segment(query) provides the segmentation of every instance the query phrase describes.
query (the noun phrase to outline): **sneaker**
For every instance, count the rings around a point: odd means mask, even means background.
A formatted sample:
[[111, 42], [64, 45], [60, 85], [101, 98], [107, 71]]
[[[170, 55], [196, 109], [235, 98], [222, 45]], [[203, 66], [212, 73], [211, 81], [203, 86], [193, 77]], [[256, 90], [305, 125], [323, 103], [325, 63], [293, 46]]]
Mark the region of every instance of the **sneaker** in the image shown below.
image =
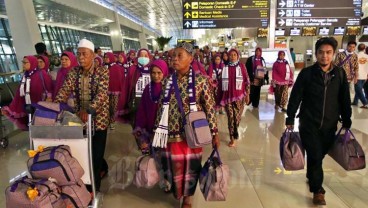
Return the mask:
[[316, 205], [326, 205], [325, 196], [325, 191], [322, 187], [319, 191], [313, 194], [313, 204]]
[[365, 109], [368, 109], [368, 105], [364, 105], [359, 108]]

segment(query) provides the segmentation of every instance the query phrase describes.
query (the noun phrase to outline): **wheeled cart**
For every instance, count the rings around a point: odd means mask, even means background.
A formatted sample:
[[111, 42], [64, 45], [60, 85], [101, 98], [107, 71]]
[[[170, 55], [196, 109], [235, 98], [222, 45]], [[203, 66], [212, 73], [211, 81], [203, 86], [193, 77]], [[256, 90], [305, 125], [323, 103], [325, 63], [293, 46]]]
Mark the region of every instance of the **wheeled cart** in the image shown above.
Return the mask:
[[92, 111], [88, 111], [88, 122], [84, 125], [76, 125], [70, 126], [57, 123], [51, 126], [37, 125], [33, 125], [32, 120], [31, 114], [29, 114], [29, 126], [30, 148], [35, 149], [41, 145], [46, 147], [49, 146], [68, 145], [74, 158], [76, 158], [84, 170], [85, 174], [81, 177], [84, 184], [92, 186], [93, 198], [90, 208], [95, 208], [102, 207], [103, 197], [103, 193], [97, 193], [95, 187], [93, 167], [92, 152], [92, 137], [94, 133], [94, 129], [92, 119]]

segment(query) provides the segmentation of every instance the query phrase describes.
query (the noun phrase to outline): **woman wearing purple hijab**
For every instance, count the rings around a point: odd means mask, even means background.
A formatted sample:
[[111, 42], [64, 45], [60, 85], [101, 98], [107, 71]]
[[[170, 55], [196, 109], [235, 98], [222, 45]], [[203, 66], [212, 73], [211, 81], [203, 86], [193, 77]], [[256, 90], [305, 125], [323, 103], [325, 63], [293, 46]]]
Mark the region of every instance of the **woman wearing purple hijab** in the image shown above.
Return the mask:
[[221, 55], [219, 54], [215, 54], [211, 63], [209, 66], [208, 73], [209, 79], [210, 77], [212, 81], [210, 82], [212, 85], [214, 91], [214, 95], [216, 103], [216, 107], [219, 108], [220, 106], [220, 102], [221, 98], [220, 95], [219, 86], [220, 84], [222, 71], [224, 67], [224, 65], [221, 60]]
[[249, 99], [249, 85], [250, 83], [248, 74], [244, 64], [239, 61], [240, 57], [239, 53], [236, 49], [232, 49], [228, 52], [230, 61], [228, 65], [225, 65], [222, 71], [221, 87], [222, 93], [221, 105], [225, 107], [228, 119], [228, 126], [230, 138], [230, 142], [228, 144], [229, 147], [235, 147], [235, 140], [239, 139], [238, 129], [240, 122], [245, 103], [248, 103]]
[[24, 74], [20, 85], [16, 92], [15, 96], [10, 105], [2, 108], [2, 113], [11, 117], [16, 118], [26, 117], [25, 105], [28, 104], [36, 103], [45, 99], [46, 97], [51, 99], [52, 93], [52, 81], [45, 70], [38, 70], [37, 66], [38, 64], [36, 56], [25, 56], [22, 61], [23, 65]]
[[49, 59], [48, 57], [44, 55], [41, 55], [37, 57], [38, 65], [38, 69], [43, 70], [45, 70], [48, 74], [50, 70], [50, 68], [49, 70], [50, 64]]
[[94, 59], [94, 64], [98, 67], [104, 66], [103, 65], [103, 60], [100, 56], [96, 56]]
[[147, 153], [149, 150], [150, 139], [153, 134], [153, 130], [156, 118], [158, 107], [158, 103], [162, 89], [162, 80], [168, 76], [168, 67], [165, 61], [161, 60], [154, 60], [150, 66], [150, 70], [151, 82], [145, 87], [140, 104], [137, 111], [136, 116], [136, 120], [134, 129], [133, 133], [137, 140], [137, 144], [139, 145], [139, 149], [141, 149], [142, 153]]
[[123, 75], [123, 85], [121, 91], [121, 92], [118, 103], [117, 115], [121, 116], [126, 114], [129, 112], [127, 104], [128, 96], [128, 82], [126, 78], [128, 74], [129, 66], [127, 58], [125, 54], [124, 53], [120, 53], [118, 57], [118, 61], [117, 64], [121, 67]]
[[132, 49], [132, 50], [129, 51], [127, 55], [127, 60], [128, 68], [134, 65], [136, 65], [136, 51]]
[[78, 66], [77, 58], [76, 57], [73, 53], [68, 51], [64, 51], [61, 56], [61, 67], [58, 72], [57, 75], [55, 84], [54, 89], [53, 97], [54, 99], [59, 90], [62, 86], [66, 77], [66, 76], [70, 69], [71, 69], [74, 67]]
[[127, 79], [129, 83], [128, 86], [128, 103], [130, 104], [131, 114], [133, 117], [129, 118], [131, 124], [134, 124], [134, 120], [135, 120], [134, 116], [136, 112], [137, 107], [138, 107], [144, 90], [147, 84], [151, 82], [149, 67], [152, 58], [150, 52], [146, 49], [140, 49], [137, 54], [138, 65], [134, 65], [130, 67], [128, 72]]
[[108, 89], [109, 99], [110, 127], [111, 130], [115, 129], [115, 119], [119, 97], [121, 93], [121, 89], [123, 88], [123, 81], [124, 77], [122, 71], [123, 73], [123, 71], [120, 66], [116, 64], [114, 54], [110, 52], [106, 52], [104, 56], [104, 60], [105, 66], [107, 66], [109, 70], [109, 87]]
[[265, 61], [262, 56], [262, 49], [258, 46], [255, 51], [255, 55], [248, 58], [246, 62], [246, 66], [250, 80], [251, 84], [250, 91], [250, 103], [247, 104], [253, 103], [252, 104], [253, 108], [258, 108], [260, 99], [260, 95], [261, 87], [264, 83], [264, 78], [260, 78], [256, 76], [256, 73], [258, 69], [265, 69], [266, 65]]
[[275, 108], [277, 111], [280, 106], [281, 110], [281, 111], [286, 112], [286, 108], [288, 97], [288, 88], [292, 86], [293, 82], [293, 73], [288, 62], [285, 58], [285, 52], [283, 51], [279, 51], [278, 55], [278, 59], [276, 61], [273, 65], [272, 72], [272, 78], [271, 85], [274, 89], [275, 101]]

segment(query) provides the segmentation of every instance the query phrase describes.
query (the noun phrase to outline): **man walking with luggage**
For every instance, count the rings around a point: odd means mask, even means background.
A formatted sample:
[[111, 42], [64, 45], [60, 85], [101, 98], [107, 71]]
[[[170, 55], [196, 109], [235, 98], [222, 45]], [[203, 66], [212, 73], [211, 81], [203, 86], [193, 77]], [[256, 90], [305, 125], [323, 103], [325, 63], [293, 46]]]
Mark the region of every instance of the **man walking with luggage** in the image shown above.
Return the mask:
[[96, 191], [99, 191], [101, 182], [101, 177], [100, 173], [103, 163], [103, 158], [105, 150], [107, 134], [107, 128], [109, 125], [109, 98], [107, 93], [109, 84], [109, 74], [108, 69], [94, 65], [94, 60], [95, 56], [94, 51], [94, 44], [88, 40], [83, 39], [78, 43], [77, 56], [80, 66], [74, 68], [69, 71], [62, 87], [59, 91], [54, 101], [59, 103], [66, 102], [72, 92], [74, 97], [75, 111], [83, 122], [87, 122], [88, 117], [87, 110], [89, 109], [93, 109], [97, 112], [94, 117], [95, 129], [95, 133], [92, 139], [92, 148], [93, 168], [95, 179]]
[[315, 64], [302, 70], [299, 75], [292, 90], [287, 109], [286, 127], [292, 130], [296, 113], [300, 104], [299, 121], [299, 130], [302, 142], [307, 154], [307, 176], [309, 185], [309, 189], [313, 194], [313, 203], [317, 205], [325, 205], [325, 191], [322, 186], [323, 180], [323, 176], [322, 161], [335, 140], [335, 133], [337, 129], [337, 125], [340, 115], [342, 120], [342, 124], [344, 128], [351, 128], [351, 113], [349, 87], [346, 74], [342, 68], [336, 66], [332, 63], [337, 47], [337, 41], [331, 37], [325, 37], [318, 40], [315, 45], [315, 53], [317, 60]]

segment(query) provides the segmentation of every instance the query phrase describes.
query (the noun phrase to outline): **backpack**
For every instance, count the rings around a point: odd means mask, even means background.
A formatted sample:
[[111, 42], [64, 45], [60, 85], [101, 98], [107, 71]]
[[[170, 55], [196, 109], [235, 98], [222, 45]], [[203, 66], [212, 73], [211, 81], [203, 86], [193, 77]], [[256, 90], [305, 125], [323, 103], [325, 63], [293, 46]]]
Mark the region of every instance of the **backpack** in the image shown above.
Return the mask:
[[47, 178], [51, 178], [55, 179], [58, 185], [63, 186], [68, 185], [72, 185], [78, 182], [80, 178], [84, 175], [84, 170], [76, 159], [72, 157], [70, 147], [66, 145], [61, 145], [59, 146], [54, 146], [45, 148], [42, 152], [38, 152], [34, 157], [28, 160], [28, 169], [33, 178], [38, 179]]
[[25, 176], [12, 184], [6, 188], [5, 194], [6, 200], [6, 208], [65, 208], [66, 206], [59, 193], [59, 187], [55, 183], [45, 179], [41, 179], [37, 180], [35, 179], [31, 179]]

